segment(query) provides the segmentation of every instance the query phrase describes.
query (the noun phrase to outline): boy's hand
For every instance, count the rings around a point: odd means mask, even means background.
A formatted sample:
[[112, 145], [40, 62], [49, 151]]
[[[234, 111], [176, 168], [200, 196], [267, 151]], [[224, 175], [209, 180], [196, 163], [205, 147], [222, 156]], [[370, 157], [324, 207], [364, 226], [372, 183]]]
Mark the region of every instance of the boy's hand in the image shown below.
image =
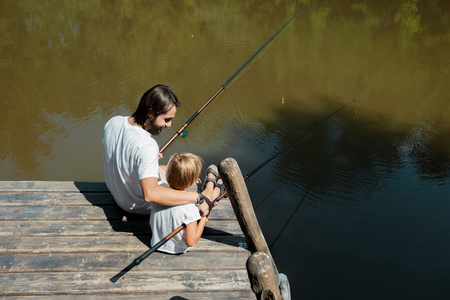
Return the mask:
[[198, 207], [199, 209], [200, 214], [203, 218], [204, 217], [208, 216], [210, 212], [210, 208], [207, 202], [206, 201], [204, 202]]

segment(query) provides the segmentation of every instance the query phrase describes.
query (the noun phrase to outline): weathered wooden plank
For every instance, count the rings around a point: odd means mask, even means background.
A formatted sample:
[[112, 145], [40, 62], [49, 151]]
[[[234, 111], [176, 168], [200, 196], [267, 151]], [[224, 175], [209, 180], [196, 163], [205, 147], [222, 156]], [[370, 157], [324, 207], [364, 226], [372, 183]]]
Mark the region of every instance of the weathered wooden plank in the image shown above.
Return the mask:
[[[148, 292], [140, 294], [133, 294], [129, 293], [125, 294], [112, 294], [104, 292], [102, 294], [96, 295], [90, 293], [81, 295], [70, 295], [70, 299], [76, 300], [95, 299], [95, 300], [102, 299], [116, 299], [119, 297], [124, 300], [147, 299], [155, 300], [182, 299], [209, 300], [213, 299], [216, 300], [245, 299], [256, 299], [254, 294], [249, 288], [248, 290], [228, 291], [203, 291], [191, 292], [181, 291], [173, 292], [175, 291], [159, 292]], [[36, 296], [9, 296], [7, 300], [39, 300], [43, 299], [48, 300], [52, 300], [56, 299], [60, 300], [62, 295], [40, 295]]]
[[5, 236], [79, 236], [102, 235], [148, 234], [150, 231], [150, 227], [147, 221], [113, 221], [109, 222], [101, 221], [37, 221], [21, 220], [20, 222], [14, 221], [0, 221], [0, 237]]
[[[138, 235], [144, 235], [150, 233], [151, 231], [148, 221], [144, 220], [140, 221], [95, 221], [91, 220], [77, 221], [62, 221], [57, 220], [41, 221], [22, 220], [19, 222], [11, 220], [12, 221], [0, 221], [0, 237], [11, 236], [85, 236]], [[215, 220], [211, 218], [208, 222], [204, 231], [204, 235], [242, 235], [242, 232], [237, 221]]]
[[[116, 270], [119, 272], [141, 254], [131, 253], [45, 253], [43, 254], [6, 254], [0, 255], [0, 269], [2, 273], [17, 272], [31, 273], [34, 272], [69, 272], [94, 271], [103, 271]], [[173, 255], [157, 252], [155, 252], [134, 269], [139, 270], [212, 270], [224, 268], [229, 269], [243, 269], [246, 261], [249, 256], [249, 252], [237, 251], [221, 252], [223, 251], [215, 252], [211, 251], [205, 252], [196, 252], [189, 252], [182, 255]]]
[[107, 192], [109, 191], [106, 186], [105, 182], [84, 182], [62, 181], [0, 181], [0, 192]]
[[[126, 216], [134, 218], [138, 218], [138, 216], [132, 216], [117, 206], [44, 206], [2, 206], [0, 209], [0, 221], [7, 220], [68, 220], [122, 220]], [[215, 209], [211, 212], [210, 218], [226, 220], [236, 220], [232, 206], [222, 207]]]
[[59, 193], [37, 192], [28, 192], [16, 193], [4, 192], [0, 194], [0, 206], [22, 206], [26, 205], [31, 206], [41, 206], [45, 205], [54, 206], [73, 206], [94, 205], [101, 206], [110, 205], [115, 206], [116, 204], [114, 199], [110, 193]]
[[25, 220], [72, 220], [79, 220], [80, 222], [84, 220], [122, 220], [126, 214], [123, 210], [116, 206], [106, 206], [102, 207], [94, 206], [4, 206], [0, 208], [0, 221], [6, 220], [14, 220], [18, 221]]
[[[0, 254], [19, 254], [64, 253], [92, 253], [96, 252], [109, 253], [139, 253], [147, 251], [149, 247], [151, 235], [141, 236], [133, 236], [129, 235], [118, 238], [117, 236], [81, 236], [74, 238], [73, 236], [51, 237], [2, 237], [0, 245]], [[245, 242], [245, 238], [241, 236], [206, 236], [201, 238], [195, 247], [191, 248], [190, 252], [203, 251], [240, 251], [245, 252], [246, 250], [238, 247], [239, 243]]]
[[116, 294], [161, 293], [162, 290], [164, 294], [197, 292], [206, 293], [222, 291], [249, 291], [249, 284], [246, 270], [172, 271], [138, 271], [132, 270], [115, 283], [108, 280], [117, 274], [113, 271], [103, 272], [56, 272], [34, 273], [0, 273], [0, 296], [75, 295]]

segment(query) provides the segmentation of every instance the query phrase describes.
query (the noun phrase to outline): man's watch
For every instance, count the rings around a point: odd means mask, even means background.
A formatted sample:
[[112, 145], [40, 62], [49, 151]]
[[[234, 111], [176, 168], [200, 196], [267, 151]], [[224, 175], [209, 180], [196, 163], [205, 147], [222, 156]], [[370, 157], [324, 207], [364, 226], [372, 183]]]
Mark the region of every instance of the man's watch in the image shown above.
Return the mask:
[[197, 206], [201, 205], [202, 204], [203, 204], [205, 198], [200, 192], [197, 198]]
[[205, 202], [206, 200], [206, 202], [211, 209], [212, 204], [210, 199], [209, 198], [205, 196], [200, 193], [199, 194], [197, 198], [197, 204], [195, 205], [199, 206]]

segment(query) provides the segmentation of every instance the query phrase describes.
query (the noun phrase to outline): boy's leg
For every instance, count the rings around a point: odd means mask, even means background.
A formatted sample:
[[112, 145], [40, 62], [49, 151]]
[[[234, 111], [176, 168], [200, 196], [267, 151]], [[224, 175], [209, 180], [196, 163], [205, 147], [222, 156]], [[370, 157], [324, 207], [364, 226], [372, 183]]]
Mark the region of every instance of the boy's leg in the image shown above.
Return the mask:
[[[216, 185], [213, 191], [213, 194], [211, 199], [213, 200], [219, 197], [220, 195], [220, 191], [221, 191], [219, 187]], [[217, 184], [223, 184], [223, 182], [221, 178], [220, 177], [217, 181]]]
[[216, 178], [214, 174], [212, 173], [208, 173], [207, 176], [207, 178], [213, 179], [215, 181], [208, 181], [205, 186], [204, 191], [203, 189], [202, 194], [208, 198], [212, 201], [214, 199], [213, 196], [213, 192], [215, 188], [215, 184]]
[[212, 201], [216, 198], [214, 198], [214, 190], [217, 184], [217, 181], [219, 176], [218, 169], [216, 165], [211, 165], [207, 168], [207, 172], [206, 177], [203, 184], [203, 189], [202, 194]]

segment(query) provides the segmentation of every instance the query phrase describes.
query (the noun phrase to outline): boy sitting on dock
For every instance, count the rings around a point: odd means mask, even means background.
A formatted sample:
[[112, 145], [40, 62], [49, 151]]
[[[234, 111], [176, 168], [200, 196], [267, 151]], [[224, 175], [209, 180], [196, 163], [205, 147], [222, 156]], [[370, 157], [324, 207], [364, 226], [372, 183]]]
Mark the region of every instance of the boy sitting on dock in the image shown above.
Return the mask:
[[[176, 206], [169, 206], [153, 203], [151, 211], [150, 222], [152, 233], [152, 238], [151, 242], [152, 246], [172, 232], [182, 224], [186, 225], [185, 229], [180, 232], [158, 249], [160, 251], [172, 254], [180, 254], [187, 251], [197, 243], [203, 232], [208, 216], [201, 216], [198, 207], [203, 201], [207, 202], [211, 210], [211, 199], [216, 199], [224, 189], [222, 181], [219, 177], [216, 166], [211, 164], [208, 168], [203, 185], [203, 191], [197, 205], [192, 203]], [[197, 184], [202, 167], [202, 161], [200, 157], [190, 153], [178, 153], [171, 156], [167, 166], [166, 175], [167, 182], [170, 187], [177, 190], [186, 190], [190, 186]]]

